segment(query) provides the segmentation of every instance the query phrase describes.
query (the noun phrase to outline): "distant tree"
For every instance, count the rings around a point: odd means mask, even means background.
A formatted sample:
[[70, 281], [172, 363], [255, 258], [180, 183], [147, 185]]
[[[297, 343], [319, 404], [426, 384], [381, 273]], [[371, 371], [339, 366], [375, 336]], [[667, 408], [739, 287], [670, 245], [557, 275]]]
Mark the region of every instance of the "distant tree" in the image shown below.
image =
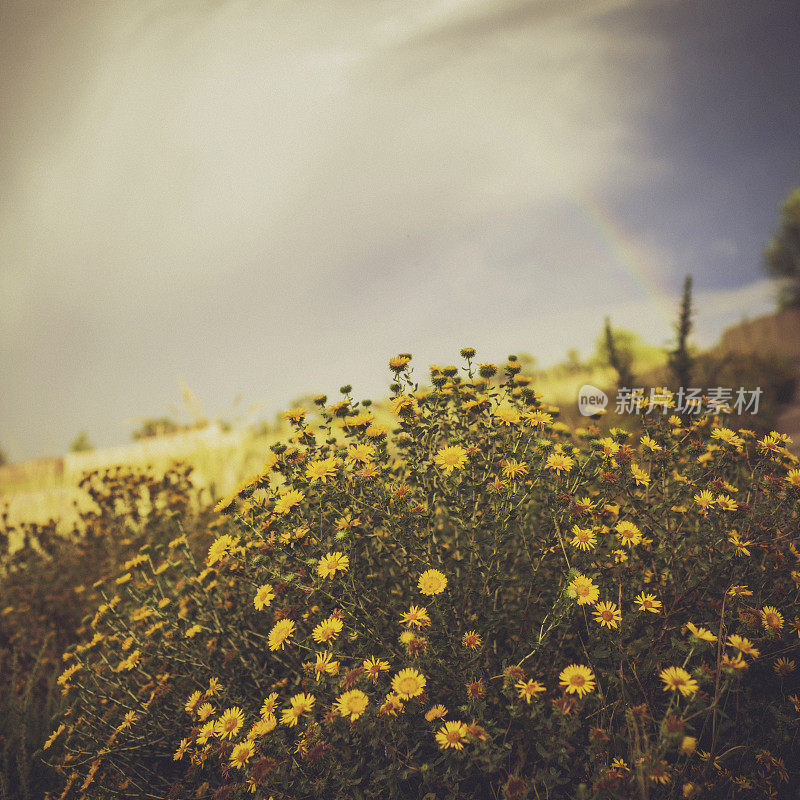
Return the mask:
[[690, 275], [685, 278], [679, 317], [675, 327], [677, 341], [676, 348], [668, 353], [668, 363], [678, 387], [688, 387], [690, 383], [693, 359], [689, 349], [688, 340], [692, 330], [692, 279]]
[[173, 434], [185, 429], [185, 426], [168, 417], [162, 417], [142, 420], [139, 428], [133, 431], [131, 435], [134, 441], [161, 436]]
[[90, 441], [86, 431], [81, 431], [72, 442], [70, 446], [70, 452], [84, 452], [93, 450], [94, 448]]
[[586, 366], [581, 362], [579, 351], [575, 348], [570, 348], [566, 354], [566, 360], [565, 364], [568, 372], [573, 373], [581, 371]]
[[0, 466], [1, 466], [7, 463], [7, 458], [5, 453], [1, 446], [0, 449]]
[[800, 187], [791, 191], [781, 207], [779, 225], [765, 249], [763, 265], [767, 273], [775, 277], [784, 279], [785, 283], [780, 292], [778, 302], [781, 308], [800, 307]]
[[610, 366], [617, 372], [618, 386], [631, 388], [633, 381], [632, 369], [634, 358], [633, 342], [639, 338], [634, 333], [620, 329], [614, 330], [611, 325], [610, 319], [606, 316], [603, 333], [597, 343], [595, 361], [604, 366]]

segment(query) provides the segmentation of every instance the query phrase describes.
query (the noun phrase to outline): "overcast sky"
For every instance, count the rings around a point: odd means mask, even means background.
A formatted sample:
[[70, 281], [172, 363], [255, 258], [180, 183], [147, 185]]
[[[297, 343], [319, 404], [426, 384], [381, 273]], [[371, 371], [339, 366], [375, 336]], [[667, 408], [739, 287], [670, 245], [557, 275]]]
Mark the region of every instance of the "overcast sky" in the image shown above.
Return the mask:
[[545, 364], [561, 359], [571, 345], [588, 355], [606, 314], [656, 344], [665, 343], [683, 275], [693, 274], [699, 303], [698, 342], [711, 344], [725, 326], [772, 309], [774, 295], [760, 268], [760, 253], [776, 222], [778, 205], [800, 178], [800, 20], [796, 0], [267, 0], [104, 0], [0, 0], [0, 444], [13, 459], [58, 454], [82, 428], [101, 447], [128, 440], [133, 418], [165, 415], [180, 402], [179, 375], [197, 392], [209, 414], [228, 412], [237, 394], [272, 415], [296, 396], [353, 383], [357, 397], [385, 394], [388, 356], [410, 350], [418, 366], [454, 362], [460, 346], [475, 345], [484, 361], [527, 350]]

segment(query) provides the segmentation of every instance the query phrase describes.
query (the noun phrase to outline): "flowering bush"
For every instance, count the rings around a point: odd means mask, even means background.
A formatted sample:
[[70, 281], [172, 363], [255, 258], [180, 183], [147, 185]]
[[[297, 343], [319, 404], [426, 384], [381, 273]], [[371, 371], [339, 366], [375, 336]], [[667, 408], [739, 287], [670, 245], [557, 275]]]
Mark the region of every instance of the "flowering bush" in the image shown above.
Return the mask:
[[146, 545], [99, 589], [103, 598], [83, 643], [67, 650], [59, 680], [70, 706], [48, 743], [67, 781], [63, 797], [312, 798], [732, 797], [785, 797], [798, 789], [799, 696], [800, 472], [783, 436], [730, 430], [709, 417], [650, 416], [638, 443], [625, 430], [571, 432], [534, 392], [512, 357], [498, 385], [494, 365], [474, 363], [474, 350], [464, 349], [464, 368], [431, 366], [430, 391], [415, 384], [406, 353], [391, 359], [393, 431], [378, 423], [368, 401], [318, 399], [318, 421], [304, 407], [285, 412], [295, 431], [289, 442], [274, 445], [262, 472], [216, 506], [225, 523], [200, 559], [179, 535], [167, 545]]

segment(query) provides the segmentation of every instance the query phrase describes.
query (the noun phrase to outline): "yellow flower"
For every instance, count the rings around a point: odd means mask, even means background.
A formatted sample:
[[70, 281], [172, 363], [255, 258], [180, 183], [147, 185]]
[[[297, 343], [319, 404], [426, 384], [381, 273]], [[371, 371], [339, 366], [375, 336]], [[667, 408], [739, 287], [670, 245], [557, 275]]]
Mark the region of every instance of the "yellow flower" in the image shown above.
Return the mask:
[[258, 588], [254, 600], [254, 605], [255, 609], [260, 611], [269, 606], [276, 596], [274, 593], [273, 586], [269, 584], [264, 584]]
[[719, 508], [723, 510], [734, 511], [738, 509], [738, 503], [731, 498], [727, 495], [720, 495], [716, 498], [715, 502]]
[[348, 717], [353, 721], [359, 718], [364, 712], [368, 704], [368, 697], [364, 692], [358, 689], [354, 689], [345, 692], [338, 698], [334, 705], [336, 712], [343, 717]]
[[328, 458], [310, 462], [306, 469], [306, 477], [312, 482], [318, 480], [323, 483], [326, 483], [328, 478], [333, 477], [336, 471], [338, 464], [334, 456]]
[[255, 750], [255, 744], [250, 740], [246, 740], [235, 745], [231, 753], [229, 763], [233, 767], [242, 768], [252, 756]]
[[733, 647], [750, 656], [756, 658], [760, 655], [760, 651], [755, 647], [749, 639], [740, 636], [736, 634], [732, 634], [728, 636], [727, 641], [728, 645]]
[[519, 680], [515, 684], [515, 688], [517, 689], [520, 699], [524, 699], [529, 705], [532, 698], [536, 699], [539, 694], [543, 693], [546, 689], [541, 683], [535, 680], [530, 679], [526, 681]]
[[431, 596], [443, 592], [447, 584], [447, 579], [443, 573], [434, 569], [429, 569], [422, 573], [419, 578], [418, 583], [418, 587], [423, 594]]
[[578, 605], [593, 604], [598, 600], [599, 594], [599, 587], [595, 585], [591, 579], [579, 573], [569, 584], [569, 589], [577, 599]]
[[559, 476], [562, 471], [569, 472], [572, 468], [574, 464], [574, 459], [571, 457], [563, 453], [553, 453], [548, 456], [545, 466], [548, 470], [555, 471]]
[[273, 692], [263, 702], [260, 713], [262, 718], [268, 718], [274, 716], [276, 711], [278, 695]]
[[247, 738], [252, 740], [253, 739], [264, 736], [276, 728], [277, 722], [275, 716], [270, 715], [270, 716], [259, 718], [253, 725], [248, 733]]
[[698, 639], [707, 642], [712, 643], [717, 641], [717, 636], [707, 629], [702, 627], [696, 627], [693, 623], [689, 622], [685, 625], [692, 635]]
[[644, 611], [648, 611], [652, 613], [658, 613], [662, 608], [662, 602], [656, 598], [655, 595], [642, 592], [635, 598], [635, 602], [639, 605], [639, 610]]
[[782, 629], [784, 624], [784, 619], [782, 615], [775, 607], [769, 606], [764, 606], [760, 612], [763, 628], [774, 631], [778, 631]]
[[523, 415], [523, 419], [526, 425], [533, 427], [543, 427], [552, 423], [553, 419], [552, 415], [539, 409], [527, 412]]
[[444, 725], [436, 734], [435, 739], [441, 749], [447, 749], [452, 748], [462, 750], [463, 744], [467, 738], [467, 727], [463, 722], [457, 721], [448, 721]]
[[426, 609], [427, 608], [412, 605], [409, 610], [401, 616], [401, 623], [411, 626], [419, 628], [427, 627], [432, 623]]
[[214, 711], [214, 709], [210, 702], [205, 702], [197, 708], [197, 716], [200, 721], [205, 721]]
[[651, 480], [650, 476], [635, 463], [631, 462], [631, 473], [637, 485], [642, 485], [647, 486], [650, 484]]
[[435, 462], [447, 477], [452, 473], [454, 469], [461, 469], [467, 461], [467, 453], [465, 449], [458, 445], [440, 448], [434, 459]]
[[385, 660], [377, 659], [373, 657], [363, 660], [363, 667], [367, 674], [374, 683], [376, 683], [381, 673], [390, 670], [390, 665]]
[[613, 629], [617, 629], [622, 618], [621, 612], [616, 604], [612, 602], [600, 602], [595, 605], [595, 610], [593, 613], [594, 618], [601, 626]]
[[717, 439], [737, 448], [741, 448], [745, 441], [739, 437], [734, 431], [727, 428], [722, 427], [712, 429], [711, 436], [713, 439]]
[[733, 597], [752, 596], [753, 592], [746, 587], [748, 586], [740, 585], [731, 586], [727, 593], [729, 596]]
[[728, 534], [728, 539], [736, 551], [737, 556], [749, 556], [751, 553], [747, 546], [753, 543], [750, 541], [743, 541], [741, 540], [737, 531], [733, 530]]
[[215, 733], [215, 720], [208, 720], [199, 730], [196, 740], [198, 744], [205, 745], [209, 739], [213, 737]]
[[207, 562], [209, 566], [223, 560], [237, 545], [238, 539], [226, 534], [224, 534], [216, 539], [212, 544], [208, 551]]
[[800, 489], [800, 469], [791, 469], [785, 477], [785, 481], [791, 486], [797, 489]]
[[300, 693], [290, 698], [290, 708], [282, 711], [281, 722], [291, 727], [296, 726], [301, 714], [311, 712], [315, 702], [315, 695]]
[[629, 547], [642, 543], [642, 535], [640, 530], [634, 523], [627, 521], [622, 521], [616, 525], [617, 537], [623, 544]]
[[286, 619], [282, 619], [276, 623], [270, 631], [268, 637], [268, 643], [271, 651], [282, 650], [289, 638], [294, 634], [296, 626], [292, 620]]
[[739, 653], [731, 656], [726, 653], [722, 656], [721, 667], [737, 670], [747, 669], [747, 664]]
[[222, 689], [221, 685], [218, 679], [213, 676], [209, 681], [209, 685], [205, 693], [205, 697], [212, 697], [221, 693]]
[[297, 490], [284, 490], [279, 496], [274, 505], [274, 513], [283, 515], [288, 512], [303, 501], [304, 497], [303, 493]]
[[398, 712], [402, 712], [404, 709], [403, 705], [399, 697], [393, 693], [387, 693], [385, 702], [384, 702], [380, 709], [381, 714], [397, 716]]
[[699, 688], [696, 680], [691, 677], [688, 672], [679, 667], [670, 667], [660, 672], [660, 676], [665, 685], [664, 691], [678, 691], [685, 696], [690, 696], [695, 694]]
[[567, 667], [560, 673], [559, 678], [560, 685], [564, 687], [565, 691], [570, 694], [577, 694], [580, 698], [587, 694], [593, 692], [595, 687], [595, 677], [593, 672], [588, 666], [574, 664]]
[[596, 534], [591, 528], [581, 529], [578, 525], [574, 525], [572, 529], [573, 536], [570, 542], [571, 545], [582, 550], [590, 550], [595, 548], [597, 543], [597, 538]]
[[308, 413], [308, 409], [304, 407], [299, 407], [285, 411], [282, 415], [284, 419], [296, 424], [300, 424]]
[[375, 456], [375, 449], [373, 446], [365, 444], [349, 445], [347, 459], [353, 462], [364, 465], [372, 462]]
[[528, 465], [523, 462], [519, 462], [514, 459], [507, 459], [502, 469], [502, 474], [506, 477], [513, 480], [521, 476], [527, 475], [529, 471]]
[[402, 670], [393, 677], [392, 682], [392, 690], [401, 700], [409, 700], [422, 694], [426, 685], [426, 678], [416, 670], [412, 668], [407, 668]]
[[244, 722], [244, 715], [242, 709], [238, 707], [233, 707], [226, 710], [215, 724], [215, 733], [221, 739], [227, 738], [232, 739], [240, 730]]
[[702, 511], [705, 512], [712, 506], [713, 506], [715, 501], [712, 493], [708, 490], [703, 490], [694, 496], [695, 502], [699, 505]]
[[194, 712], [202, 696], [201, 692], [199, 690], [192, 693], [187, 700], [185, 704], [185, 710], [190, 713]]
[[312, 634], [313, 639], [319, 643], [327, 642], [333, 639], [342, 631], [343, 623], [341, 619], [331, 616], [321, 622], [313, 629]]
[[474, 651], [479, 649], [482, 645], [482, 640], [479, 634], [473, 630], [465, 632], [462, 638], [462, 643], [464, 647]]
[[329, 578], [334, 576], [337, 571], [345, 572], [349, 567], [349, 560], [347, 556], [342, 553], [338, 552], [330, 552], [320, 559], [317, 569], [317, 574], [324, 578]]
[[188, 750], [190, 742], [190, 740], [186, 738], [181, 740], [178, 748], [173, 756], [173, 760], [177, 761], [182, 759]]
[[503, 425], [510, 426], [519, 424], [521, 420], [519, 412], [513, 406], [506, 404], [500, 404], [493, 412], [493, 417], [498, 424]]
[[448, 714], [447, 708], [443, 705], [440, 704], [432, 706], [425, 714], [426, 721], [431, 722], [437, 719], [442, 718]]
[[328, 652], [316, 654], [316, 660], [314, 666], [314, 670], [317, 681], [322, 674], [335, 675], [339, 673], [340, 662], [336, 661], [332, 661], [332, 653]]

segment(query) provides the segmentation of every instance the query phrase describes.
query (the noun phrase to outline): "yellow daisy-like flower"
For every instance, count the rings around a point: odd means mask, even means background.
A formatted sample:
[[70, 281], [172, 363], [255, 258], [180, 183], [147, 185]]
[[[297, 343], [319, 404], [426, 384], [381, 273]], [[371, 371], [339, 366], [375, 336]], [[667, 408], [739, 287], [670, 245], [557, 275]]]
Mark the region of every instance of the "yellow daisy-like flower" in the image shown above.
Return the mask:
[[375, 448], [372, 446], [367, 444], [349, 445], [347, 455], [348, 460], [358, 464], [365, 465], [372, 462], [375, 456]]
[[181, 740], [178, 748], [173, 756], [173, 760], [177, 761], [182, 759], [185, 755], [189, 748], [190, 740], [186, 738]]
[[694, 496], [695, 501], [700, 507], [703, 512], [706, 512], [715, 502], [713, 494], [708, 490], [703, 490]]
[[635, 463], [631, 462], [630, 466], [632, 475], [637, 485], [649, 486], [651, 480], [650, 475], [643, 470]]
[[297, 490], [290, 489], [281, 493], [275, 502], [274, 509], [274, 513], [281, 515], [288, 513], [293, 508], [300, 504], [304, 498], [304, 494]]
[[467, 727], [463, 722], [457, 721], [448, 721], [444, 725], [435, 735], [435, 739], [441, 749], [446, 749], [453, 748], [459, 750], [463, 750], [463, 744], [467, 739]]
[[264, 584], [258, 588], [254, 600], [254, 605], [255, 609], [260, 611], [269, 606], [276, 596], [274, 592], [274, 587], [269, 584]]
[[371, 680], [376, 683], [381, 674], [382, 673], [388, 671], [390, 667], [389, 663], [383, 660], [372, 657], [363, 661], [363, 668]]
[[433, 706], [425, 713], [425, 717], [426, 721], [431, 722], [438, 719], [442, 718], [447, 715], [448, 711], [444, 705], [439, 704]]
[[239, 540], [227, 534], [224, 534], [216, 539], [212, 544], [209, 550], [206, 563], [210, 566], [224, 559], [236, 546]]
[[593, 692], [595, 687], [595, 677], [593, 671], [588, 666], [574, 664], [565, 668], [559, 675], [559, 682], [568, 694], [577, 694], [581, 698], [586, 694]]
[[732, 597], [737, 597], [752, 596], [753, 592], [745, 585], [736, 585], [731, 587], [727, 592], [728, 595]]
[[359, 718], [364, 712], [369, 702], [366, 694], [362, 691], [358, 689], [354, 689], [345, 692], [337, 699], [334, 705], [335, 710], [341, 717], [348, 717], [353, 721]]
[[292, 727], [296, 726], [299, 719], [303, 713], [309, 713], [313, 708], [316, 697], [312, 694], [307, 694], [301, 693], [290, 698], [290, 708], [283, 710], [281, 717], [281, 723]]
[[205, 745], [215, 734], [215, 720], [209, 720], [200, 728], [196, 740], [198, 744]]
[[421, 574], [418, 581], [418, 586], [421, 592], [426, 595], [432, 596], [443, 592], [447, 584], [447, 579], [443, 573], [435, 569], [429, 569]]
[[221, 693], [222, 689], [220, 682], [217, 678], [213, 677], [209, 681], [209, 685], [205, 693], [205, 697], [213, 697]]
[[330, 578], [334, 577], [337, 571], [345, 572], [349, 567], [349, 557], [338, 551], [336, 552], [330, 552], [321, 558], [317, 567], [317, 574], [324, 578]]
[[760, 652], [749, 639], [740, 636], [736, 634], [732, 634], [728, 636], [727, 641], [728, 645], [733, 647], [750, 656], [756, 658], [760, 655]]
[[276, 712], [278, 695], [274, 691], [263, 702], [260, 713], [262, 718], [268, 718], [274, 716]]
[[599, 599], [599, 587], [589, 578], [579, 573], [570, 583], [568, 587], [570, 592], [577, 598], [576, 602], [580, 605], [593, 604]]
[[443, 472], [448, 477], [455, 469], [461, 469], [467, 461], [467, 453], [465, 449], [458, 445], [440, 448], [434, 459], [435, 463]]
[[426, 685], [426, 678], [416, 670], [412, 668], [406, 668], [397, 673], [393, 678], [391, 683], [393, 693], [403, 700], [409, 700], [422, 694]]
[[431, 620], [427, 612], [426, 608], [412, 605], [408, 611], [401, 615], [401, 623], [418, 628], [428, 627], [431, 623]]
[[482, 638], [475, 630], [471, 630], [464, 633], [462, 637], [462, 645], [466, 648], [475, 651], [479, 649], [482, 645]]
[[282, 619], [276, 623], [270, 631], [268, 637], [268, 643], [271, 651], [283, 650], [284, 646], [294, 633], [296, 628], [295, 624], [292, 620], [286, 619]]
[[275, 716], [267, 716], [259, 719], [255, 722], [248, 733], [247, 738], [252, 740], [264, 736], [273, 730], [274, 730], [277, 725], [277, 720]]
[[502, 470], [503, 476], [513, 480], [528, 474], [529, 470], [528, 465], [523, 462], [519, 462], [515, 459], [507, 459], [504, 464]]
[[596, 604], [593, 614], [594, 618], [601, 626], [613, 629], [618, 628], [622, 618], [621, 611], [615, 603], [603, 601]]
[[722, 510], [733, 511], [738, 510], [738, 503], [727, 495], [719, 495], [715, 500], [716, 505]]
[[770, 606], [764, 606], [760, 612], [763, 628], [774, 631], [778, 631], [782, 629], [784, 625], [784, 618], [777, 608]]
[[642, 542], [642, 535], [640, 530], [634, 523], [627, 521], [622, 521], [616, 525], [617, 537], [625, 546], [632, 547]]
[[785, 677], [792, 673], [796, 668], [796, 664], [794, 660], [781, 657], [776, 660], [773, 666], [775, 673], [781, 677]]
[[207, 720], [214, 712], [214, 708], [211, 703], [205, 702], [198, 707], [197, 712], [197, 716], [199, 720], [203, 722]]
[[403, 704], [398, 696], [393, 693], [388, 693], [385, 700], [380, 709], [381, 714], [397, 716], [398, 712], [403, 712], [404, 708]]
[[698, 627], [689, 621], [686, 626], [690, 633], [697, 639], [707, 642], [712, 643], [717, 641], [717, 636], [707, 629], [702, 627]]
[[194, 711], [201, 699], [202, 694], [199, 690], [192, 693], [187, 700], [185, 704], [185, 710], [190, 713], [194, 712]]
[[794, 488], [800, 489], [800, 469], [791, 469], [785, 477], [785, 482]]
[[537, 699], [538, 695], [542, 693], [546, 690], [545, 686], [538, 681], [530, 679], [525, 681], [520, 680], [515, 683], [515, 688], [517, 689], [520, 699], [524, 699], [530, 705], [531, 698]]
[[569, 472], [573, 467], [575, 462], [573, 458], [563, 453], [553, 453], [549, 455], [545, 464], [545, 468], [556, 472], [559, 476], [563, 470], [563, 472]]
[[539, 409], [527, 412], [523, 415], [523, 419], [526, 425], [533, 427], [543, 427], [552, 423], [553, 419], [552, 415]]
[[314, 670], [317, 681], [324, 674], [331, 675], [337, 675], [340, 667], [340, 661], [332, 661], [332, 653], [326, 652], [324, 653], [317, 653], [314, 665]]
[[343, 630], [343, 623], [341, 619], [331, 616], [316, 625], [312, 632], [312, 636], [315, 641], [319, 643], [323, 643], [328, 642], [337, 636]]
[[679, 667], [670, 667], [660, 672], [660, 677], [665, 684], [664, 691], [678, 691], [684, 696], [692, 696], [697, 692], [699, 687], [697, 681], [691, 677], [687, 671]]
[[226, 710], [215, 723], [215, 733], [221, 739], [230, 739], [234, 738], [241, 728], [244, 722], [244, 715], [242, 709], [238, 707], [233, 707]]
[[595, 532], [591, 528], [581, 529], [578, 525], [574, 525], [572, 529], [573, 536], [569, 544], [581, 550], [590, 550], [595, 548], [597, 543], [597, 537]]
[[734, 447], [739, 448], [744, 444], [744, 440], [739, 437], [733, 430], [727, 428], [722, 427], [712, 429], [711, 438], [720, 440]]
[[749, 667], [740, 654], [736, 654], [731, 656], [725, 652], [721, 660], [721, 666], [736, 671], [747, 669]]
[[310, 462], [306, 469], [306, 476], [311, 482], [318, 481], [326, 483], [328, 479], [334, 476], [338, 466], [336, 458], [332, 456], [331, 457]]
[[497, 424], [508, 426], [517, 425], [520, 423], [521, 419], [519, 411], [513, 406], [506, 404], [501, 404], [492, 412], [492, 416]]
[[662, 608], [662, 602], [655, 597], [655, 595], [642, 592], [635, 599], [635, 601], [638, 605], [640, 611], [648, 611], [652, 613], [659, 613]]
[[229, 761], [230, 766], [238, 768], [242, 768], [252, 756], [255, 751], [255, 745], [253, 741], [249, 740], [244, 741], [235, 745], [231, 753]]
[[304, 407], [293, 408], [282, 413], [283, 418], [295, 424], [301, 424], [308, 413], [308, 409]]

